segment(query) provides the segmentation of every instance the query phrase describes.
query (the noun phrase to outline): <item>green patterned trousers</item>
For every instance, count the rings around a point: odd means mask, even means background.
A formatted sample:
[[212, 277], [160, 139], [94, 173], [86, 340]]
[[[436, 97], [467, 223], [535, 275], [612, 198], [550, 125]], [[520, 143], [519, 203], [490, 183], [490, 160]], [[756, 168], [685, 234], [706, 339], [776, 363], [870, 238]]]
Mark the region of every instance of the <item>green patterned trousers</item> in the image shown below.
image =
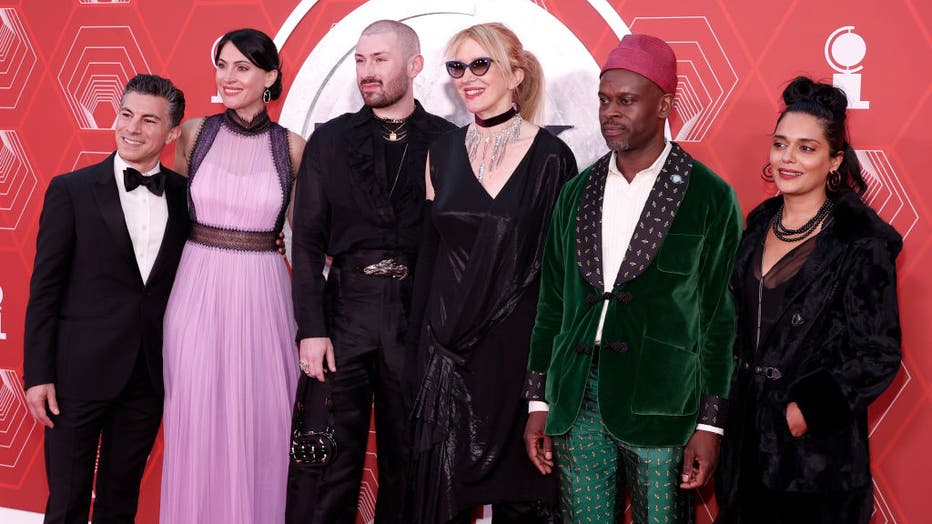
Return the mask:
[[602, 523], [623, 522], [625, 506], [625, 486], [629, 490], [634, 524], [692, 524], [694, 520], [694, 498], [691, 491], [679, 489], [683, 447], [664, 447], [660, 448], [631, 446], [613, 437], [603, 425], [597, 400], [598, 373], [596, 364], [590, 372], [582, 408], [570, 432], [553, 438], [560, 478], [560, 495], [564, 523]]

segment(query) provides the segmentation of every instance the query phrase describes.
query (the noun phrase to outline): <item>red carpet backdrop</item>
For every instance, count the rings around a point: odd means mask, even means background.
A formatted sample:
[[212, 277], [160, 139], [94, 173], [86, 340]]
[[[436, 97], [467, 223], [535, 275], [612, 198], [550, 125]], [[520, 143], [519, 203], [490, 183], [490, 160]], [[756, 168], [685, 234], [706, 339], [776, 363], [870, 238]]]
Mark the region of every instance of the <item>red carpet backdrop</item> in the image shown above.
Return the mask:
[[[598, 66], [623, 33], [655, 33], [673, 45], [679, 60], [678, 106], [671, 122], [670, 135], [735, 186], [746, 212], [772, 190], [760, 178], [783, 87], [792, 76], [807, 74], [843, 87], [851, 99], [850, 130], [870, 184], [869, 202], [905, 237], [905, 248], [898, 262], [904, 361], [894, 385], [872, 407], [870, 417], [876, 501], [873, 523], [922, 524], [932, 516], [932, 450], [932, 350], [932, 330], [927, 329], [932, 303], [932, 257], [932, 183], [921, 158], [932, 150], [932, 2], [921, 0], [772, 0], [765, 2], [727, 0], [371, 0], [0, 0], [0, 521], [14, 524], [40, 522], [46, 495], [41, 430], [28, 415], [21, 386], [24, 314], [43, 194], [52, 176], [98, 161], [113, 149], [113, 125], [123, 84], [138, 71], [170, 76], [187, 94], [189, 117], [220, 112], [211, 63], [212, 47], [225, 30], [253, 26], [273, 36], [283, 55], [285, 95], [269, 109], [282, 124], [307, 137], [317, 124], [361, 104], [353, 82], [352, 48], [363, 26], [381, 17], [405, 20], [421, 34], [427, 64], [415, 88], [426, 108], [461, 124], [467, 121], [441, 65], [443, 44], [457, 29], [481, 21], [501, 21], [511, 26], [545, 65], [549, 90], [543, 122], [570, 144], [584, 165], [605, 151], [595, 119]], [[144, 481], [139, 523], [157, 523], [162, 449], [157, 442]], [[360, 523], [371, 520], [377, 488], [371, 454], [360, 503]], [[717, 511], [711, 488], [700, 492], [699, 523], [710, 523]], [[172, 150], [163, 159], [171, 165]]]

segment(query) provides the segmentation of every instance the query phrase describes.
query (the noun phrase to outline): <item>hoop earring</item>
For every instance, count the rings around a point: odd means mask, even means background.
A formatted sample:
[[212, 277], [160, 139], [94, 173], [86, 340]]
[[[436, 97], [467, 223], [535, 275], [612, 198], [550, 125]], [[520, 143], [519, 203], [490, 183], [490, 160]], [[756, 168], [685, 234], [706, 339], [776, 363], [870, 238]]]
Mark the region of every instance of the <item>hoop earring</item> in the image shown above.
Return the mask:
[[262, 99], [264, 103], [268, 104], [271, 100], [271, 93], [269, 89], [270, 88], [266, 88], [263, 93]]
[[842, 174], [837, 170], [833, 170], [835, 171], [830, 171], [826, 181], [826, 186], [829, 191], [838, 191], [841, 187], [843, 183], [843, 179]]
[[762, 168], [761, 173], [761, 177], [765, 182], [770, 183], [774, 183], [774, 178], [772, 172], [772, 165], [768, 161]]

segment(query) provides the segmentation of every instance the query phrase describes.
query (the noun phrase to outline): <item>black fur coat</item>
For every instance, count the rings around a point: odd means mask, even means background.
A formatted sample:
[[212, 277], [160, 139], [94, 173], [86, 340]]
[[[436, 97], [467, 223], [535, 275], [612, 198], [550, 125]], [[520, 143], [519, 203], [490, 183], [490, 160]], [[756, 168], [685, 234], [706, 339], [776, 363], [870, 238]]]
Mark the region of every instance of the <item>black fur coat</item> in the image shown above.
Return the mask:
[[[769, 489], [792, 492], [819, 493], [843, 491], [865, 486], [870, 482], [867, 408], [889, 385], [898, 371], [901, 356], [896, 283], [895, 259], [903, 244], [900, 235], [852, 192], [837, 195], [833, 220], [818, 237], [816, 247], [787, 288], [779, 318], [758, 352], [753, 348], [757, 318], [744, 318], [745, 307], [737, 307], [736, 363], [730, 395], [731, 407], [725, 430], [716, 492], [724, 517], [743, 489], [762, 481]], [[767, 200], [749, 214], [746, 231], [737, 253], [731, 288], [737, 301], [745, 300], [746, 273], [782, 200], [777, 197]], [[809, 430], [799, 439], [790, 434], [785, 415], [788, 402], [798, 403]], [[741, 450], [741, 445], [756, 445], [762, 479], [744, 478], [741, 473], [757, 469], [741, 463], [741, 457], [754, 456]]]

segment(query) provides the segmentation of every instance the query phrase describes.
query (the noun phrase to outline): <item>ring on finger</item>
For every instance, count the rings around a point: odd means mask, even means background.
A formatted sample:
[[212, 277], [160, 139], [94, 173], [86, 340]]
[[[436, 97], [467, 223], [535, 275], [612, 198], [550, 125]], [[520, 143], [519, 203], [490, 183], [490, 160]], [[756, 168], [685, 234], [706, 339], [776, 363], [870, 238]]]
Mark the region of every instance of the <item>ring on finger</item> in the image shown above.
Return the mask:
[[307, 374], [309, 371], [309, 364], [306, 360], [302, 359], [300, 360], [299, 361], [299, 368], [303, 373]]

